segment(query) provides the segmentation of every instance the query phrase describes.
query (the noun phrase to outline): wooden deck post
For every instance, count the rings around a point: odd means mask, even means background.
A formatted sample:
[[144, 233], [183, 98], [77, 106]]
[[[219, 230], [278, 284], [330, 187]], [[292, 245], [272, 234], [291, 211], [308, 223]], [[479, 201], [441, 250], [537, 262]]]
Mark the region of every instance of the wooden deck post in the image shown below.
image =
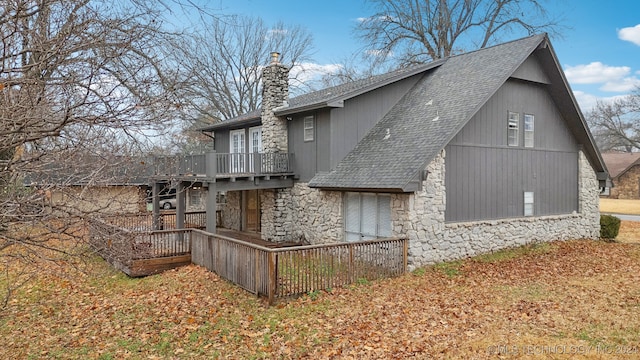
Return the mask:
[[214, 234], [216, 233], [216, 228], [219, 224], [216, 224], [217, 218], [217, 199], [218, 191], [216, 188], [216, 176], [217, 170], [216, 151], [209, 151], [206, 155], [205, 159], [206, 165], [206, 174], [209, 179], [207, 194], [207, 204], [206, 208], [207, 214], [207, 232]]
[[276, 252], [269, 252], [268, 255], [268, 299], [269, 305], [273, 305], [275, 299], [277, 282], [276, 265]]
[[408, 268], [408, 246], [409, 240], [408, 238], [404, 238], [403, 241], [403, 273], [406, 273]]
[[[178, 184], [176, 191], [176, 230], [185, 229], [185, 218], [186, 196], [186, 190], [184, 182], [180, 181]], [[175, 235], [180, 242], [183, 238], [184, 234], [181, 232]]]
[[160, 219], [159, 192], [160, 184], [155, 181], [152, 184], [152, 230], [163, 230], [162, 226]]

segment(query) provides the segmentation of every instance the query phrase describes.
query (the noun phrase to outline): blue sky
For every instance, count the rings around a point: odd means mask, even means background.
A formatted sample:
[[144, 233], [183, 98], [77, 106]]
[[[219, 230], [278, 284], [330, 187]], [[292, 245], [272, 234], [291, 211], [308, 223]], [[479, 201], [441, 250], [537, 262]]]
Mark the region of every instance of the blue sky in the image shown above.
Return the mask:
[[[547, 0], [548, 10], [553, 17], [562, 17], [562, 24], [568, 28], [562, 31], [564, 37], [550, 39], [583, 112], [588, 111], [595, 103], [596, 99], [609, 100], [629, 93], [636, 85], [640, 85], [640, 0]], [[269, 25], [281, 20], [286, 23], [301, 25], [307, 28], [314, 37], [315, 52], [313, 58], [317, 69], [330, 69], [357, 51], [364, 51], [363, 46], [354, 36], [353, 31], [359, 18], [371, 15], [374, 11], [362, 0], [215, 0], [206, 3], [215, 11], [225, 14], [240, 14], [260, 17]], [[513, 35], [516, 39], [522, 35]]]

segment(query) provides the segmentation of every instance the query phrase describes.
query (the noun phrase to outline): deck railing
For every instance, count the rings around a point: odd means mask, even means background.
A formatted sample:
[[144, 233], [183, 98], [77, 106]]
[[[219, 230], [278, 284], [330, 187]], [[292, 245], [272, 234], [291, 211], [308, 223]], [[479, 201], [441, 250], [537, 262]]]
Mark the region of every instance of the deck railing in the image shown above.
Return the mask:
[[293, 154], [285, 153], [215, 153], [215, 164], [207, 164], [206, 155], [189, 155], [167, 156], [153, 158], [154, 164], [155, 175], [185, 175], [190, 174], [203, 175], [208, 174], [207, 167], [211, 166], [215, 166], [215, 174], [220, 175], [249, 174], [261, 175], [278, 174], [292, 174], [294, 171], [294, 159]]
[[156, 274], [156, 264], [143, 263], [149, 259], [163, 259], [190, 254], [191, 262], [202, 266], [254, 294], [267, 297], [270, 304], [279, 299], [364, 281], [402, 275], [407, 270], [407, 254], [408, 240], [401, 238], [382, 239], [348, 243], [270, 248], [196, 229], [169, 230], [149, 232], [129, 231], [102, 221], [89, 223], [90, 245], [96, 252], [117, 268], [133, 276], [145, 275], [143, 268], [147, 265]]
[[87, 224], [89, 231], [89, 244], [93, 250], [117, 268], [130, 274], [129, 270], [133, 267], [136, 260], [166, 258], [191, 254], [191, 229], [183, 229], [148, 232], [132, 231], [98, 220], [93, 220]]
[[408, 240], [398, 238], [382, 239], [361, 242], [275, 248], [268, 248], [234, 239], [201, 231], [194, 230], [192, 236], [192, 262], [205, 267], [220, 276], [257, 295], [264, 295], [272, 303], [278, 298], [294, 296], [353, 283], [362, 280], [368, 281], [388, 277], [398, 276], [406, 271]]
[[[146, 232], [157, 230], [169, 230], [176, 229], [176, 212], [166, 213], [162, 212], [159, 216], [159, 229], [153, 229], [153, 217], [152, 213], [126, 214], [109, 216], [103, 219], [104, 221], [115, 226], [123, 228], [131, 231]], [[204, 229], [206, 226], [206, 211], [193, 211], [191, 212], [185, 212], [185, 219], [184, 223], [186, 228], [195, 228]]]

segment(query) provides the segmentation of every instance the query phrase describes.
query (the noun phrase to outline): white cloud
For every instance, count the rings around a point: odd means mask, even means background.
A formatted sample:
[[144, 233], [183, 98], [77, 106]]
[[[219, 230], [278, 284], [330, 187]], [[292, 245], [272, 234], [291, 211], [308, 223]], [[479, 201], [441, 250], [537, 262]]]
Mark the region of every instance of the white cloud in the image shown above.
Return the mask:
[[618, 99], [625, 97], [625, 95], [621, 95], [609, 97], [598, 97], [592, 94], [586, 93], [582, 91], [573, 91], [575, 98], [578, 103], [583, 114], [585, 115], [595, 107], [598, 101], [605, 102], [612, 102]]
[[581, 84], [589, 84], [614, 82], [623, 78], [629, 74], [632, 68], [625, 66], [615, 67], [606, 65], [600, 62], [593, 62], [587, 65], [565, 66], [565, 73], [570, 83]]
[[640, 24], [636, 25], [637, 26], [623, 28], [617, 31], [619, 39], [626, 41], [628, 41], [636, 45], [640, 46]]
[[629, 77], [622, 79], [618, 81], [610, 82], [605, 83], [599, 90], [610, 92], [629, 92], [640, 86], [640, 79], [634, 76], [635, 77]]

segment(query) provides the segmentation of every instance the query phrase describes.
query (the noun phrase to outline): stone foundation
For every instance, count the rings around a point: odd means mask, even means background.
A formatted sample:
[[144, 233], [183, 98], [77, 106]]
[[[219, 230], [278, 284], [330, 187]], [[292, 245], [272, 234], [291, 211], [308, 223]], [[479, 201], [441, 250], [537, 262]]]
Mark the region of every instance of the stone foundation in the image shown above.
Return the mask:
[[337, 242], [343, 240], [342, 205], [342, 193], [334, 191], [323, 191], [311, 188], [305, 183], [296, 183], [292, 189], [279, 189], [268, 191], [263, 191], [261, 199], [262, 203], [262, 239], [278, 242], [287, 241], [301, 242], [307, 244], [317, 244]]

